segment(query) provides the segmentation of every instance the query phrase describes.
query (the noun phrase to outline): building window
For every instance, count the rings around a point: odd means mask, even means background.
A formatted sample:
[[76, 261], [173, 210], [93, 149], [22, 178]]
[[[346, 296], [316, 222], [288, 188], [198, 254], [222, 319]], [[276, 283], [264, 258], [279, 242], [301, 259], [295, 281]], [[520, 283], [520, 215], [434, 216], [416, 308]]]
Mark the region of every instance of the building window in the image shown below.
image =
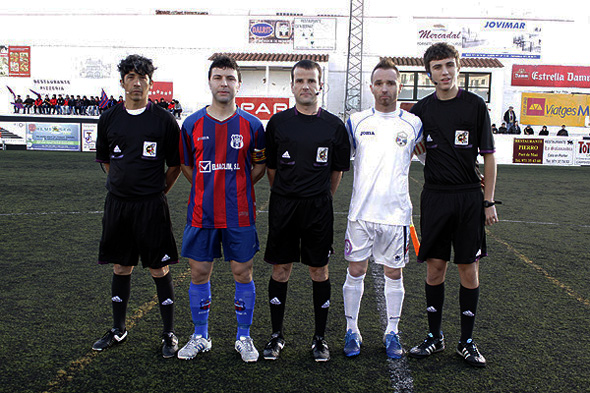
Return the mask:
[[[403, 87], [398, 99], [401, 101], [417, 101], [427, 96], [435, 91], [435, 86], [425, 72], [413, 71], [415, 72], [400, 72], [401, 76], [401, 80]], [[491, 73], [461, 72], [458, 77], [458, 83], [459, 87], [478, 95], [483, 98], [486, 103], [490, 103], [491, 89]]]

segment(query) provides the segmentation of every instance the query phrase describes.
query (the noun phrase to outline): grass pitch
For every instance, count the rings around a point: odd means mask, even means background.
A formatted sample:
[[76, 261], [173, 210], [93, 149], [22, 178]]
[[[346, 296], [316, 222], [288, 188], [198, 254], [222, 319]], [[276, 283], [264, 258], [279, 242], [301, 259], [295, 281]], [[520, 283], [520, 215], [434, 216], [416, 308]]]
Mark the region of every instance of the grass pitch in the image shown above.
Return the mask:
[[[96, 264], [107, 175], [101, 171], [92, 154], [30, 151], [1, 151], [0, 156], [0, 268], [3, 273], [0, 286], [0, 382], [1, 392], [163, 392], [300, 392], [304, 391], [337, 392], [381, 391], [428, 392], [588, 392], [590, 297], [588, 253], [590, 228], [587, 218], [588, 169], [532, 166], [500, 166], [496, 197], [505, 203], [497, 208], [502, 222], [488, 229], [489, 257], [481, 260], [481, 294], [474, 338], [488, 361], [486, 369], [470, 369], [454, 352], [459, 333], [458, 276], [455, 266], [449, 266], [443, 327], [447, 340], [447, 350], [423, 360], [387, 361], [382, 342], [382, 327], [373, 276], [368, 273], [360, 318], [364, 344], [360, 357], [350, 360], [341, 353], [345, 326], [341, 289], [346, 273], [343, 240], [353, 175], [346, 173], [334, 201], [336, 255], [331, 259], [332, 304], [327, 333], [333, 359], [325, 364], [315, 364], [310, 355], [313, 315], [310, 278], [304, 266], [296, 264], [290, 281], [285, 323], [287, 344], [279, 360], [244, 364], [233, 348], [236, 326], [233, 305], [233, 280], [227, 263], [217, 261], [212, 278], [213, 300], [210, 324], [213, 349], [191, 361], [161, 358], [159, 336], [161, 325], [155, 289], [148, 272], [138, 267], [133, 275], [128, 315], [129, 338], [125, 343], [102, 353], [91, 352], [91, 345], [111, 325], [110, 284], [112, 268]], [[411, 260], [404, 272], [406, 295], [400, 328], [406, 349], [420, 342], [426, 334], [424, 287], [425, 266]], [[255, 260], [257, 299], [252, 336], [260, 352], [271, 332], [267, 298], [270, 269], [259, 252]], [[189, 270], [186, 259], [171, 268], [176, 288], [176, 330], [183, 346], [193, 330], [188, 303]], [[176, 238], [180, 247], [189, 186], [182, 177], [168, 196]], [[266, 242], [268, 186], [264, 179], [257, 185], [258, 227], [262, 250]], [[410, 176], [415, 223], [419, 222], [419, 195], [423, 179], [421, 164], [413, 164]], [[399, 370], [407, 383], [397, 384]]]

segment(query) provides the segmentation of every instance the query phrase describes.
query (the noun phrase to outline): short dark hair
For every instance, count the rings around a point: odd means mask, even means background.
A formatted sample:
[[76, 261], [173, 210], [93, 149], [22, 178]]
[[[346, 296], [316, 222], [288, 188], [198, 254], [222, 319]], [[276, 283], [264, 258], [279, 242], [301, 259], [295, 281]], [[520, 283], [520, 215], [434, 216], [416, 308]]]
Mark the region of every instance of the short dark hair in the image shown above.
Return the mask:
[[118, 68], [122, 81], [126, 75], [131, 72], [135, 72], [140, 75], [145, 75], [149, 76], [150, 80], [153, 80], [152, 76], [156, 68], [153, 64], [151, 59], [135, 54], [133, 55], [129, 55], [118, 64]]
[[212, 68], [227, 69], [231, 69], [236, 70], [238, 77], [238, 82], [242, 82], [241, 72], [239, 67], [235, 59], [225, 55], [221, 55], [214, 58], [212, 63], [210, 66], [208, 73], [208, 79], [210, 79], [212, 74]]
[[396, 65], [394, 61], [391, 57], [381, 57], [379, 62], [378, 63], [374, 68], [371, 74], [371, 82], [372, 84], [373, 76], [374, 74], [377, 69], [385, 69], [383, 70], [391, 69], [395, 70], [397, 75], [397, 80], [401, 80], [401, 76], [399, 70]]
[[427, 73], [430, 73], [430, 62], [433, 61], [442, 60], [448, 58], [455, 58], [457, 68], [460, 68], [460, 56], [458, 52], [455, 47], [445, 42], [440, 42], [432, 45], [428, 48], [424, 54], [424, 65]]
[[297, 68], [301, 68], [307, 70], [312, 70], [315, 68], [318, 72], [318, 82], [321, 82], [322, 76], [322, 70], [320, 65], [316, 62], [311, 60], [306, 59], [302, 60], [301, 60], [294, 65], [291, 70], [291, 80], [293, 83], [294, 79], [294, 70]]

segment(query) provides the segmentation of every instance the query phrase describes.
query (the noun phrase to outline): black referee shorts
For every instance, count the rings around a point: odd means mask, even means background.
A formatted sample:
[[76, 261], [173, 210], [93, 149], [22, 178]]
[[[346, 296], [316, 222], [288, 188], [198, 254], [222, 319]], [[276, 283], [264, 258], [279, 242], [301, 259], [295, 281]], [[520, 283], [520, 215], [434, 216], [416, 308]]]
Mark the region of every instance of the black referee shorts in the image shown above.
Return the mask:
[[99, 264], [111, 263], [127, 266], [137, 266], [139, 256], [144, 267], [156, 269], [178, 262], [178, 254], [175, 240], [172, 231], [169, 210], [166, 197], [163, 193], [156, 196], [132, 200], [120, 199], [108, 192], [105, 202], [103, 221], [103, 230], [99, 250]]
[[328, 264], [329, 257], [332, 253], [333, 233], [333, 214], [332, 199], [330, 195], [325, 195], [314, 198], [300, 199], [287, 198], [271, 192], [269, 207], [269, 226], [268, 237], [264, 259], [271, 264], [283, 264], [300, 261], [306, 265], [314, 267], [322, 267]]
[[425, 261], [429, 258], [435, 258], [450, 261], [451, 255], [451, 245], [454, 251], [454, 264], [467, 264], [472, 263], [487, 255], [485, 232], [485, 214], [483, 206], [483, 195], [480, 184], [476, 184], [458, 188], [450, 188], [425, 185], [421, 195], [421, 216], [420, 221], [422, 238], [417, 261]]

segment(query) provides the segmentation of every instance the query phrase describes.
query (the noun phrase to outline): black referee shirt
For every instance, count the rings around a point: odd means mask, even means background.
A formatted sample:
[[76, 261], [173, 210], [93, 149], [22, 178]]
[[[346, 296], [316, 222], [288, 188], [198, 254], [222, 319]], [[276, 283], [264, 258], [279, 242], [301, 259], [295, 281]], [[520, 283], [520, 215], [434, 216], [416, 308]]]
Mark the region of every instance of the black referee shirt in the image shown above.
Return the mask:
[[439, 100], [434, 93], [422, 99], [413, 106], [411, 112], [418, 116], [423, 121], [424, 139], [427, 153], [424, 171], [425, 183], [429, 185], [441, 185], [446, 186], [475, 184], [481, 182], [475, 171], [477, 154], [495, 153], [494, 142], [488, 110], [482, 98], [472, 93], [460, 89], [458, 95], [450, 100]]
[[294, 107], [272, 116], [267, 125], [266, 132], [266, 141], [267, 167], [276, 170], [272, 191], [279, 195], [296, 198], [308, 198], [322, 195], [330, 192], [330, 179], [332, 171], [348, 171], [350, 164], [350, 144], [344, 124], [339, 118], [321, 108], [316, 115], [307, 115], [300, 113]]
[[144, 112], [139, 115], [132, 115], [127, 112], [123, 102], [106, 111], [101, 115], [98, 125], [98, 134], [96, 146], [96, 161], [110, 164], [109, 174], [106, 183], [106, 188], [114, 195], [123, 198], [134, 198], [153, 195], [165, 190], [165, 163], [168, 167], [180, 165], [179, 152], [179, 125], [169, 112], [156, 105], [149, 103]]

